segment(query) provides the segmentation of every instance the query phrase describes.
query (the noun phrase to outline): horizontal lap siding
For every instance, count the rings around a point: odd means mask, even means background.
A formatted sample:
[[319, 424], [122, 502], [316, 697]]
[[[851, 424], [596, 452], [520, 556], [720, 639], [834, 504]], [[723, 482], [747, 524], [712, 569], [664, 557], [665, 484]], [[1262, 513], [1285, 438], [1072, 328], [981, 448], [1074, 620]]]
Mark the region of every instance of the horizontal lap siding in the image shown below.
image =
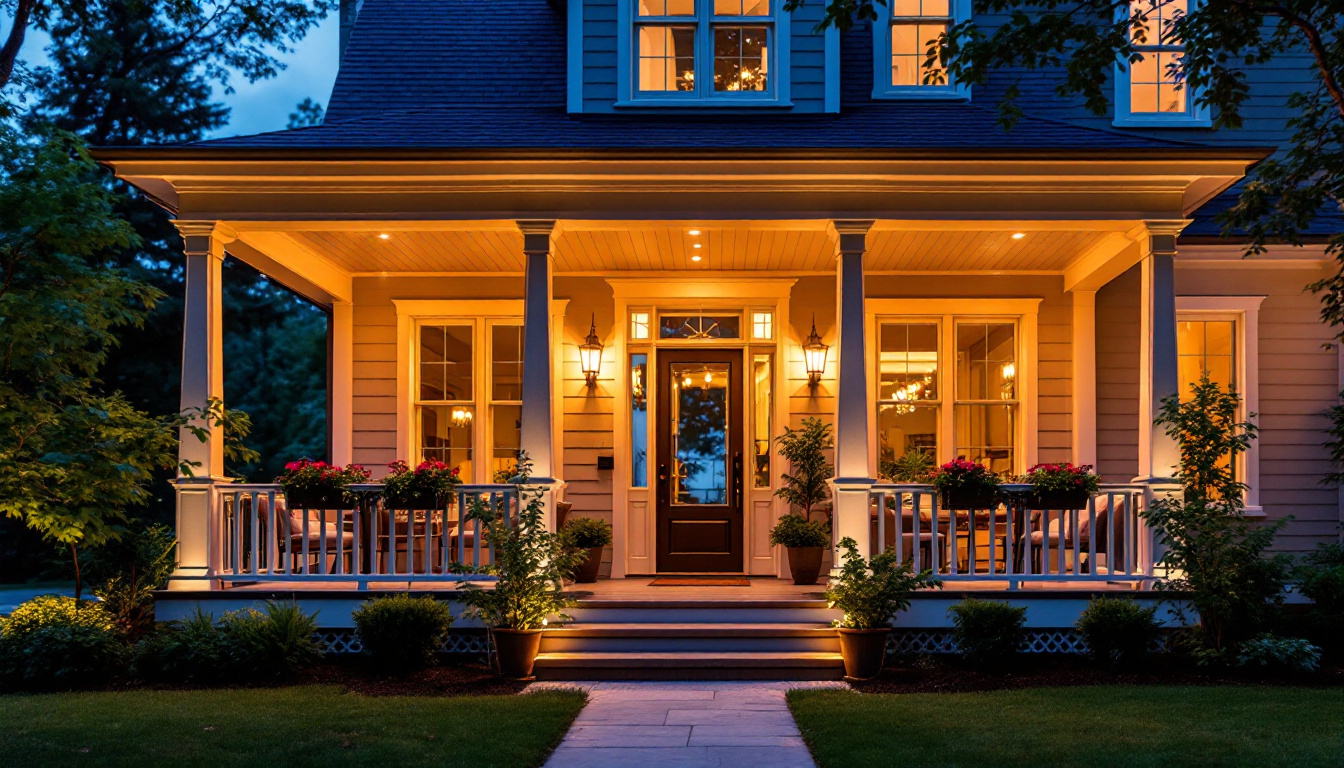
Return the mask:
[[1139, 402], [1140, 304], [1141, 278], [1140, 268], [1135, 266], [1100, 289], [1096, 294], [1095, 335], [1096, 340], [1097, 442], [1097, 470], [1105, 482], [1128, 483], [1138, 476]]
[[[1179, 268], [1176, 274], [1178, 296], [1211, 295], [1265, 296], [1259, 316], [1259, 416], [1254, 420], [1260, 428], [1260, 500], [1270, 520], [1293, 516], [1275, 544], [1284, 551], [1306, 551], [1319, 541], [1337, 534], [1341, 520], [1338, 490], [1321, 485], [1321, 479], [1332, 469], [1323, 443], [1328, 422], [1323, 412], [1338, 401], [1338, 354], [1329, 328], [1319, 321], [1320, 302], [1303, 287], [1329, 274], [1324, 270], [1298, 269], [1270, 269], [1255, 265], [1220, 264], [1218, 268]], [[1229, 258], [1239, 258], [1239, 252], [1229, 252]]]

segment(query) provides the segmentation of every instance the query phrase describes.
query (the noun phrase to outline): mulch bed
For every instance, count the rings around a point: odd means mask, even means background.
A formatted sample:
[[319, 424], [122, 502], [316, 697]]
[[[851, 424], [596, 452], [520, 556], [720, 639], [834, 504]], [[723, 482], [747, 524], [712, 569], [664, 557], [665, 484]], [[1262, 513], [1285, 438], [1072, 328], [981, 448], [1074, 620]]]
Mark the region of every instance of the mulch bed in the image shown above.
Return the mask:
[[1201, 669], [1187, 664], [1158, 658], [1147, 661], [1140, 670], [1120, 672], [1106, 670], [1098, 667], [1085, 658], [1074, 655], [1033, 655], [1015, 661], [1011, 671], [987, 672], [965, 667], [953, 659], [918, 657], [889, 663], [877, 679], [850, 683], [854, 689], [866, 693], [962, 693], [1029, 688], [1106, 685], [1181, 685], [1200, 686], [1225, 685], [1289, 685], [1319, 687], [1344, 686], [1344, 668], [1330, 666], [1310, 675], [1292, 676], [1251, 669]]
[[362, 658], [339, 658], [327, 661], [306, 672], [297, 682], [305, 684], [337, 685], [357, 694], [372, 696], [453, 696], [476, 695], [507, 695], [519, 693], [528, 683], [498, 677], [491, 669], [481, 662], [443, 664], [423, 670], [401, 674], [384, 674], [371, 670]]

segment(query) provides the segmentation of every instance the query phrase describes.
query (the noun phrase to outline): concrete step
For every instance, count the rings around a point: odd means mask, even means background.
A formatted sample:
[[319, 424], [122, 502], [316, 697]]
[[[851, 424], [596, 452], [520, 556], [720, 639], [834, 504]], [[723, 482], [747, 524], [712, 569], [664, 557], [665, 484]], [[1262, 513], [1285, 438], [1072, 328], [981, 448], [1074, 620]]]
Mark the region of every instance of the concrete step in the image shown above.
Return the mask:
[[543, 636], [541, 652], [569, 653], [615, 652], [839, 652], [839, 641], [835, 631], [828, 623], [720, 623], [691, 622], [687, 623], [589, 623], [547, 629]]
[[823, 600], [582, 600], [566, 611], [578, 624], [598, 623], [619, 624], [650, 623], [656, 624], [677, 623], [697, 623], [720, 624], [734, 623], [767, 624], [829, 623], [833, 619], [840, 617], [840, 612], [829, 608]]
[[823, 652], [645, 652], [631, 653], [596, 652], [592, 653], [542, 653], [536, 658], [535, 673], [539, 680], [837, 680], [843, 677], [843, 660], [839, 653]]

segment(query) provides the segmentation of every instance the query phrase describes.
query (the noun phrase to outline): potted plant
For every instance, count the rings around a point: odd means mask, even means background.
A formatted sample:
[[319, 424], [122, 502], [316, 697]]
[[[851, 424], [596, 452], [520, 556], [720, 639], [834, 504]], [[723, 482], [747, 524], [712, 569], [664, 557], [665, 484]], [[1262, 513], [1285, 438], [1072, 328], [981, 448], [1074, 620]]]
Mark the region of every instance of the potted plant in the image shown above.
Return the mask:
[[911, 595], [918, 589], [940, 587], [941, 583], [928, 570], [915, 574], [909, 562], [897, 563], [894, 552], [889, 549], [865, 562], [854, 539], [846, 536], [838, 545], [844, 552], [840, 574], [825, 592], [830, 607], [843, 611], [842, 618], [836, 621], [847, 678], [864, 679], [876, 676], [881, 671], [892, 620], [897, 613], [909, 608]]
[[1023, 480], [1033, 486], [1027, 505], [1032, 509], [1057, 510], [1080, 510], [1086, 508], [1091, 497], [1100, 490], [1100, 478], [1091, 472], [1091, 465], [1075, 466], [1069, 463], [1059, 464], [1039, 464], [1032, 467]]
[[389, 464], [389, 473], [384, 479], [382, 498], [386, 508], [396, 510], [437, 510], [445, 507], [453, 491], [460, 482], [458, 469], [435, 460], [421, 462], [413, 471], [405, 461], [396, 461]]
[[[815, 584], [824, 552], [812, 551], [818, 546], [825, 548], [830, 544], [829, 512], [823, 505], [829, 498], [828, 481], [833, 477], [834, 467], [827, 461], [826, 452], [834, 447], [831, 425], [811, 416], [803, 421], [800, 429], [787, 428], [777, 440], [780, 455], [788, 464], [790, 471], [781, 475], [783, 483], [774, 494], [785, 500], [796, 513], [788, 516], [799, 518], [792, 522], [782, 517], [771, 535], [772, 543], [786, 546], [790, 570], [797, 584]], [[819, 511], [827, 517], [826, 524], [813, 520], [814, 513]], [[776, 538], [775, 531], [780, 531], [780, 526], [787, 526], [782, 532], [786, 538]], [[807, 579], [815, 558], [815, 572]], [[787, 541], [797, 541], [802, 543], [792, 545]]]
[[910, 448], [900, 458], [884, 460], [880, 465], [879, 474], [885, 479], [894, 483], [923, 483], [928, 482], [936, 465], [928, 453], [918, 448]]
[[353, 509], [358, 501], [358, 496], [345, 487], [357, 483], [367, 482], [370, 477], [370, 472], [361, 466], [352, 464], [343, 468], [320, 461], [302, 459], [285, 465], [284, 472], [274, 481], [282, 486], [287, 504], [292, 509]]
[[484, 539], [493, 549], [494, 563], [486, 570], [497, 578], [489, 589], [472, 582], [462, 583], [463, 600], [469, 607], [469, 613], [480, 618], [488, 629], [502, 676], [514, 678], [530, 678], [543, 630], [552, 616], [568, 619], [561, 611], [569, 604], [562, 592], [563, 577], [574, 570], [579, 554], [567, 549], [561, 535], [547, 530], [545, 524], [544, 490], [527, 486], [529, 464], [520, 456], [518, 481], [519, 507], [516, 521], [509, 522], [507, 505], [490, 505], [477, 498], [468, 507], [467, 518], [479, 521], [484, 530]]
[[597, 579], [604, 548], [612, 543], [612, 526], [605, 521], [586, 517], [579, 517], [566, 520], [561, 529], [567, 549], [583, 555], [584, 559], [577, 563], [574, 572], [574, 580], [578, 583], [595, 583]]
[[819, 522], [808, 520], [800, 515], [786, 514], [780, 518], [770, 534], [770, 541], [773, 546], [782, 546], [787, 549], [790, 572], [796, 585], [814, 585], [820, 575], [824, 550], [830, 543], [830, 534], [827, 528]]
[[939, 493], [941, 506], [945, 509], [954, 510], [983, 510], [994, 509], [998, 503], [999, 477], [977, 462], [958, 459], [942, 465], [931, 481]]

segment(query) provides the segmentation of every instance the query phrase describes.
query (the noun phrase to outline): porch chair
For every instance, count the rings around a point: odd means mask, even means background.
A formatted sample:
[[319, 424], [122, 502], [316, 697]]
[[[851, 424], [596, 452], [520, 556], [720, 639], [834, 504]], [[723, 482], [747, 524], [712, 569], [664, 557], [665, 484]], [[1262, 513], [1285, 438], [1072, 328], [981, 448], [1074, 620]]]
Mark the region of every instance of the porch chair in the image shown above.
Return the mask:
[[[1113, 536], [1113, 522], [1124, 518], [1126, 498], [1118, 495], [1102, 494], [1094, 498], [1097, 563], [1088, 562], [1093, 532], [1087, 508], [1078, 512], [1076, 531], [1073, 520], [1075, 513], [1066, 511], [1061, 515], [1057, 510], [1050, 515], [1042, 531], [1039, 523], [1031, 534], [1032, 557], [1038, 573], [1047, 573], [1059, 564], [1059, 549], [1063, 546], [1066, 572], [1070, 570], [1076, 573], [1094, 573], [1110, 569], [1111, 563], [1124, 561], [1123, 536]], [[1081, 563], [1072, 564], [1072, 555], [1075, 539], [1078, 545]], [[1111, 499], [1114, 499], [1116, 516], [1111, 514]], [[1032, 511], [1033, 518], [1039, 513]]]
[[[964, 573], [977, 573], [983, 548], [988, 572], [998, 573], [1000, 565], [1006, 573], [1008, 547], [1010, 510], [1002, 505], [993, 510], [956, 511], [958, 568]], [[981, 546], [979, 538], [987, 535], [994, 543], [991, 560], [991, 549], [988, 544]]]
[[[279, 510], [288, 524], [289, 545], [292, 558], [291, 570], [297, 570], [300, 562], [304, 573], [335, 574], [338, 557], [342, 567], [340, 573], [352, 573], [355, 536], [353, 530], [346, 530], [344, 522], [352, 519], [350, 511], [329, 510], [324, 525], [321, 510], [290, 509], [286, 506]], [[306, 513], [308, 520], [307, 542], [308, 546], [308, 562], [302, 563], [305, 537], [302, 517]], [[326, 562], [321, 563], [323, 541], [326, 545]], [[284, 557], [284, 540], [279, 541], [280, 556]]]

